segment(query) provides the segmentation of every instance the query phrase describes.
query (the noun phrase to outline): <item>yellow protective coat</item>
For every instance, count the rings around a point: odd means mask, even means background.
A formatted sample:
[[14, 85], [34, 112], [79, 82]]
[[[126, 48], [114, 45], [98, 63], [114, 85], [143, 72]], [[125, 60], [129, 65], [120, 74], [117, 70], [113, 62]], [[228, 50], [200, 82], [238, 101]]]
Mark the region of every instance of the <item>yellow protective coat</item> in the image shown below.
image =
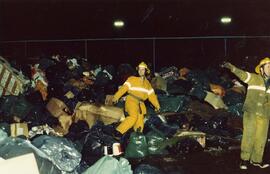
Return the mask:
[[120, 97], [124, 95], [126, 92], [129, 94], [126, 98], [125, 107], [125, 111], [129, 114], [125, 119], [117, 128], [118, 131], [123, 134], [129, 130], [132, 126], [135, 131], [139, 129], [142, 133], [144, 126], [144, 116], [146, 113], [146, 108], [144, 102], [147, 98], [157, 110], [161, 109], [156, 95], [151, 85], [147, 79], [145, 78], [132, 76], [127, 79], [127, 80], [123, 85], [115, 94], [113, 98], [114, 101], [118, 101]]

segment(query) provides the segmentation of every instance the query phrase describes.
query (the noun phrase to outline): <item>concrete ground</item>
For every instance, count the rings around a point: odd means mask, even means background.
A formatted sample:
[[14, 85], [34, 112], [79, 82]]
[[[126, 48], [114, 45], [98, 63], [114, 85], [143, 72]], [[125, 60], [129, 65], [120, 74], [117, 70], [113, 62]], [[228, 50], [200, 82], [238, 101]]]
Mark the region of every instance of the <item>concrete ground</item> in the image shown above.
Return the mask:
[[[140, 164], [148, 164], [155, 167], [159, 168], [165, 174], [270, 174], [270, 167], [266, 169], [261, 169], [257, 167], [250, 166], [247, 170], [240, 170], [239, 167], [240, 157], [239, 159], [240, 153], [240, 149], [237, 149], [228, 151], [216, 150], [212, 150], [207, 152], [197, 152], [183, 156], [176, 157], [175, 155], [160, 156], [148, 157], [144, 159], [136, 160], [129, 160], [132, 166], [133, 170]], [[270, 163], [270, 150], [269, 145], [265, 153], [265, 161]]]

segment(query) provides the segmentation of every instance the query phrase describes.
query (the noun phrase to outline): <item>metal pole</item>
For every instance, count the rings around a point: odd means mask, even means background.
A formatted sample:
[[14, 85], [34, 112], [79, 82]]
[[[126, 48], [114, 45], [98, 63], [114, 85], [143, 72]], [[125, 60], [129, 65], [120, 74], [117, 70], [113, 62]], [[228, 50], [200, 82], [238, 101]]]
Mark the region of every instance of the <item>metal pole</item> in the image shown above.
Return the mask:
[[156, 72], [156, 54], [155, 51], [156, 53], [155, 48], [155, 41], [156, 41], [154, 37], [153, 39], [153, 72]]
[[84, 43], [86, 44], [84, 44], [85, 48], [85, 59], [89, 59], [86, 57], [88, 57], [87, 52], [87, 41], [86, 39]]
[[228, 39], [224, 38], [224, 55], [226, 58], [227, 54], [227, 40]]
[[27, 56], [27, 41], [25, 41], [24, 44], [24, 55], [26, 59]]

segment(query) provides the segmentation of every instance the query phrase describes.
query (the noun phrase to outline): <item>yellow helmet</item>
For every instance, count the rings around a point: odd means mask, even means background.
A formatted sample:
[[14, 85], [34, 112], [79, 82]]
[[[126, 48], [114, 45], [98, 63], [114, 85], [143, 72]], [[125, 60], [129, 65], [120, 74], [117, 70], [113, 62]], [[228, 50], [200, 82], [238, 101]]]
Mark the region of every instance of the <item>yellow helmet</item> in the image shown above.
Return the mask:
[[139, 67], [140, 68], [145, 68], [146, 69], [146, 73], [149, 74], [150, 72], [150, 70], [145, 62], [141, 62], [137, 67], [137, 71]]
[[255, 72], [259, 74], [260, 72], [260, 67], [264, 65], [265, 64], [270, 63], [270, 58], [267, 57], [263, 58], [257, 66], [256, 65]]

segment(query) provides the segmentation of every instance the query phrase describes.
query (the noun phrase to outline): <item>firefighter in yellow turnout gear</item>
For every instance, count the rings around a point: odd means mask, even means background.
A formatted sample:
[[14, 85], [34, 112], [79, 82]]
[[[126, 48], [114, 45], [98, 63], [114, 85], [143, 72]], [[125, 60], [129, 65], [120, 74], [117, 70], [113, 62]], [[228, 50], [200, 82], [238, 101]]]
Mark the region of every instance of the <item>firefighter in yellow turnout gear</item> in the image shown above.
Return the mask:
[[269, 167], [269, 164], [263, 162], [263, 155], [266, 142], [269, 124], [270, 114], [270, 58], [265, 58], [260, 61], [259, 65], [256, 66], [255, 71], [258, 74], [247, 72], [237, 68], [233, 65], [227, 62], [223, 63], [223, 67], [230, 69], [232, 73], [239, 77], [244, 83], [248, 84], [246, 97], [245, 102], [243, 108], [244, 113], [243, 118], [243, 135], [241, 143], [241, 158], [240, 169], [247, 169], [249, 164], [262, 168], [266, 168]]
[[146, 113], [146, 105], [145, 107], [144, 101], [147, 99], [152, 103], [156, 110], [157, 111], [159, 111], [160, 107], [157, 97], [150, 83], [146, 78], [145, 75], [146, 73], [150, 73], [150, 71], [147, 66], [144, 62], [142, 62], [138, 65], [137, 69], [139, 76], [140, 77], [133, 76], [129, 77], [126, 81], [115, 94], [113, 98], [113, 103], [117, 103], [120, 97], [121, 97], [126, 93], [128, 93], [125, 103], [125, 110], [128, 114], [128, 115], [125, 119], [116, 129], [119, 133], [123, 135], [125, 133], [131, 128], [132, 128], [136, 131], [138, 130], [142, 132], [144, 127], [144, 116]]

